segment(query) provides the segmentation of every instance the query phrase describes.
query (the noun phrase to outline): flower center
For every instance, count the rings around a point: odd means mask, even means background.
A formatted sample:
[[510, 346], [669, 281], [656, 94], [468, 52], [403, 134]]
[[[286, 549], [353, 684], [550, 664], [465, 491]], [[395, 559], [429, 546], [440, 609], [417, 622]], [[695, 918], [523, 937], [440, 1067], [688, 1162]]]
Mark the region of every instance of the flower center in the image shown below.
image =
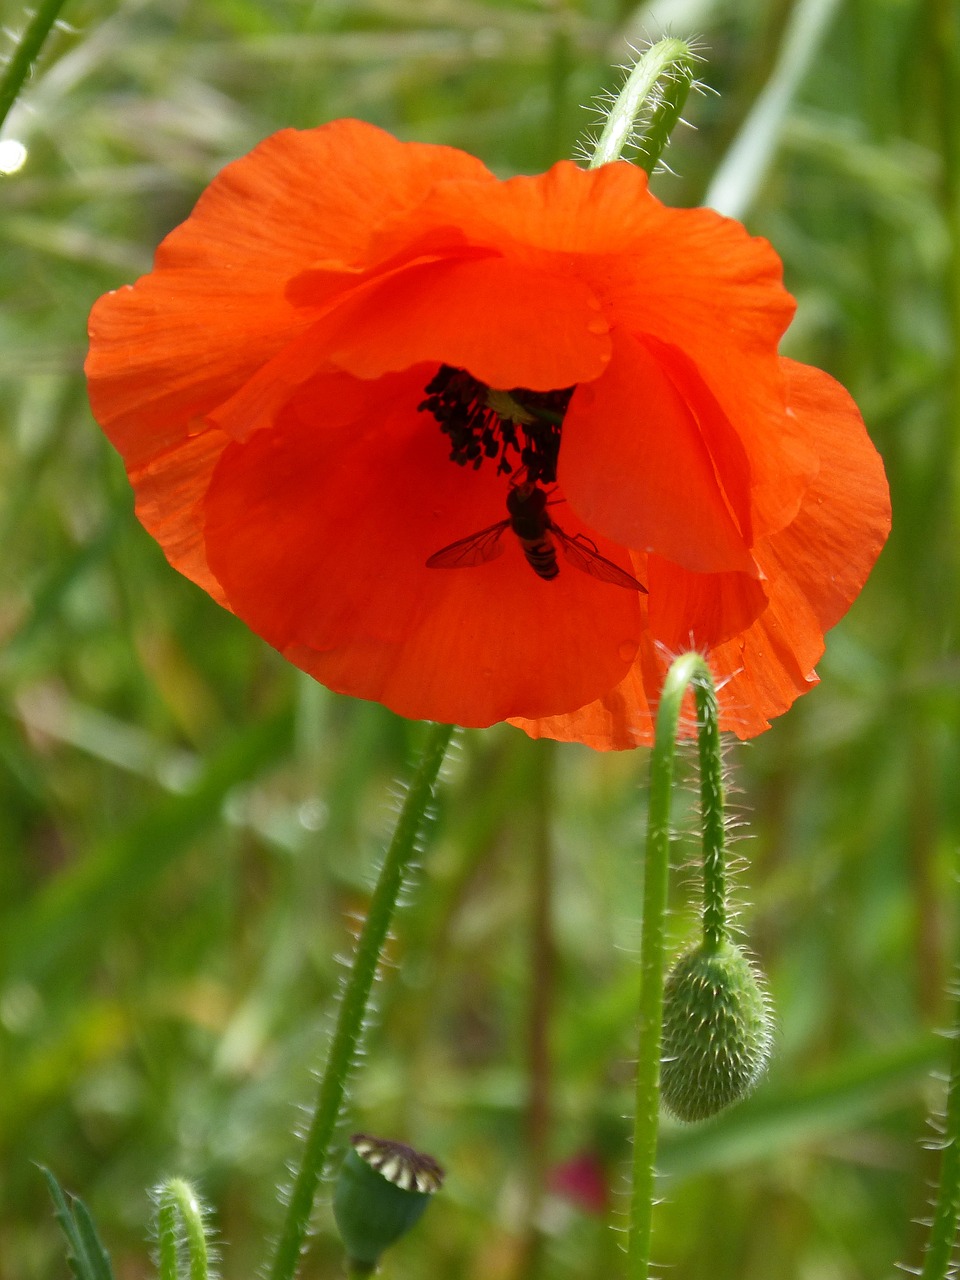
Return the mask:
[[471, 465], [476, 471], [486, 459], [497, 459], [496, 474], [511, 474], [515, 468], [522, 468], [530, 485], [549, 485], [555, 483], [562, 425], [574, 388], [543, 392], [520, 388], [504, 391], [488, 387], [464, 370], [442, 365], [425, 389], [426, 397], [417, 408], [432, 414], [451, 443], [450, 460], [461, 466]]

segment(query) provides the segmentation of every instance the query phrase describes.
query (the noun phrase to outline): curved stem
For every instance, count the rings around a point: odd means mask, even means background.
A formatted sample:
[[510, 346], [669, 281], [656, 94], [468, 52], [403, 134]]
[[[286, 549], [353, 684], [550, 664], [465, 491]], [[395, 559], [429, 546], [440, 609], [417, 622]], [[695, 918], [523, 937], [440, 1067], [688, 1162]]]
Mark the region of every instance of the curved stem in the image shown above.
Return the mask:
[[718, 820], [722, 851], [722, 788], [717, 792], [720, 764], [717, 706], [712, 676], [703, 656], [693, 651], [676, 658], [668, 672], [659, 703], [654, 747], [651, 755], [648, 823], [646, 844], [641, 953], [641, 982], [632, 1187], [627, 1248], [627, 1280], [647, 1280], [649, 1270], [658, 1129], [664, 980], [664, 951], [669, 863], [670, 814], [677, 730], [685, 692], [691, 683], [695, 686], [698, 712], [701, 761], [708, 756], [707, 772], [710, 776], [710, 821], [704, 816], [704, 848], [707, 852], [707, 828], [716, 828]]
[[294, 1280], [306, 1238], [316, 1193], [325, 1168], [328, 1152], [368, 1015], [371, 992], [388, 932], [418, 844], [418, 839], [434, 790], [437, 776], [453, 732], [453, 725], [431, 725], [425, 748], [406, 797], [394, 834], [384, 859], [341, 997], [335, 1029], [289, 1200], [281, 1233], [268, 1274], [272, 1280]]
[[589, 165], [591, 169], [619, 159], [629, 144], [637, 150], [637, 162], [649, 175], [654, 170], [677, 122], [695, 77], [698, 59], [686, 42], [668, 37], [653, 45], [637, 60], [611, 109]]
[[174, 1178], [162, 1184], [157, 1191], [157, 1233], [160, 1280], [179, 1280], [181, 1244], [185, 1245], [188, 1259], [190, 1280], [208, 1280], [209, 1262], [202, 1207], [191, 1186], [182, 1179]]
[[38, 5], [30, 22], [17, 45], [0, 80], [0, 125], [2, 125], [26, 78], [66, 0], [43, 0]]

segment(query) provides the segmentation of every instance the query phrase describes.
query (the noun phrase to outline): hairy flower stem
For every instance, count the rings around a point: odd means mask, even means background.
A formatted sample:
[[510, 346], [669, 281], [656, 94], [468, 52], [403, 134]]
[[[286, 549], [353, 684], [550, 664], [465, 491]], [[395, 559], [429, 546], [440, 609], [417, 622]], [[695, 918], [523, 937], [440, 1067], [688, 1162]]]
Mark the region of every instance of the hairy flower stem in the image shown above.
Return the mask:
[[939, 1144], [942, 1149], [942, 1159], [937, 1201], [920, 1280], [945, 1280], [957, 1272], [951, 1267], [960, 1219], [960, 990], [956, 996], [954, 1026], [951, 1033], [950, 1071], [945, 1119]]
[[453, 733], [453, 725], [431, 725], [429, 735], [408, 792], [393, 837], [382, 864], [339, 1005], [337, 1021], [290, 1197], [283, 1227], [268, 1274], [272, 1280], [294, 1280], [308, 1231], [317, 1189], [325, 1169], [329, 1149], [347, 1085], [356, 1060], [370, 1002], [372, 988], [388, 932], [417, 847], [418, 838], [442, 762]]
[[542, 1270], [545, 1238], [541, 1222], [550, 1154], [550, 1141], [553, 1117], [553, 1070], [550, 1039], [551, 1017], [556, 997], [556, 947], [553, 922], [554, 856], [551, 836], [556, 744], [548, 740], [530, 743], [525, 753], [529, 763], [529, 823], [528, 827], [531, 901], [529, 951], [529, 999], [527, 1019], [527, 1095], [525, 1107], [526, 1179], [525, 1232], [515, 1271], [517, 1280], [535, 1280]]
[[46, 39], [66, 0], [41, 0], [35, 10], [32, 18], [9, 59], [0, 81], [0, 126], [4, 122]]
[[209, 1261], [202, 1206], [191, 1186], [183, 1179], [173, 1178], [161, 1184], [156, 1193], [157, 1206], [156, 1223], [158, 1245], [157, 1249], [160, 1280], [181, 1280], [180, 1260], [184, 1249], [189, 1261], [189, 1280], [208, 1280]]
[[591, 169], [619, 159], [628, 144], [637, 150], [637, 162], [649, 175], [656, 166], [669, 140], [695, 78], [698, 60], [688, 44], [678, 39], [667, 38], [651, 46], [635, 63], [609, 114], [589, 165]]
[[694, 691], [697, 710], [700, 774], [700, 812], [702, 828], [702, 886], [703, 894], [702, 931], [704, 947], [709, 951], [718, 951], [727, 936], [726, 864], [724, 813], [725, 806], [718, 710], [715, 690], [710, 679], [704, 682], [694, 678]]
[[657, 1151], [665, 961], [664, 952], [669, 862], [670, 814], [677, 730], [685, 692], [692, 683], [697, 705], [701, 766], [701, 806], [703, 818], [704, 876], [711, 889], [705, 892], [704, 929], [705, 941], [717, 933], [719, 939], [725, 926], [723, 902], [723, 799], [717, 705], [712, 676], [703, 656], [693, 651], [676, 658], [667, 674], [660, 698], [653, 751], [651, 755], [648, 823], [646, 844], [641, 953], [641, 983], [632, 1184], [627, 1247], [627, 1280], [648, 1280]]

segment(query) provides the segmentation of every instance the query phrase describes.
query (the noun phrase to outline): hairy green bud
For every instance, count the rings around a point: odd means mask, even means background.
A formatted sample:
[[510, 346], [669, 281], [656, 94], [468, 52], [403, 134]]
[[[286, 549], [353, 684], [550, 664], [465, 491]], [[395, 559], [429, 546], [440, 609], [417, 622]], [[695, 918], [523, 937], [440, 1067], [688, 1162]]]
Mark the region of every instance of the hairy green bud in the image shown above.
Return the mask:
[[739, 948], [727, 940], [714, 950], [701, 945], [684, 954], [674, 965], [665, 983], [661, 1078], [661, 1095], [664, 1105], [676, 1118], [687, 1122], [707, 1119], [749, 1095], [767, 1068], [772, 1045], [772, 1021], [769, 999], [759, 981], [757, 971]]

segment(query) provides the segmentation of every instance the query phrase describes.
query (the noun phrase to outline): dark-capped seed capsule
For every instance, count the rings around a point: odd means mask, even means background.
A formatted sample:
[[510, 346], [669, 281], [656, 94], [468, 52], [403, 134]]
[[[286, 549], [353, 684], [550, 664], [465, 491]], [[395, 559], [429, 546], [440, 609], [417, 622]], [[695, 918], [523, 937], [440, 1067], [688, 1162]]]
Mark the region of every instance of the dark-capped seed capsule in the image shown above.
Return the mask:
[[442, 1185], [444, 1170], [432, 1157], [420, 1153], [402, 1143], [355, 1133], [336, 1182], [333, 1201], [334, 1216], [346, 1250], [352, 1275], [374, 1272], [383, 1252], [416, 1224], [426, 1208], [432, 1195]]

